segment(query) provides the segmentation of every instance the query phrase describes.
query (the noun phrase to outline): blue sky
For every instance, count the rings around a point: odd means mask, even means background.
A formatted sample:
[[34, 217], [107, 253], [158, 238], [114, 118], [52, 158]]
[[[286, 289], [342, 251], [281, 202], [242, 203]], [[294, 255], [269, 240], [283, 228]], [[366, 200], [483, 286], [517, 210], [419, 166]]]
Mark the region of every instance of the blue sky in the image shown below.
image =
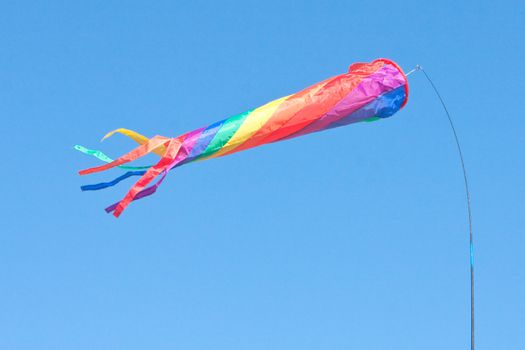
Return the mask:
[[476, 248], [478, 349], [523, 349], [525, 345], [524, 203], [523, 78], [525, 5], [518, 1], [439, 2], [261, 1], [182, 2], [50, 1], [43, 2], [3, 1], [0, 6], [0, 109], [3, 156], [0, 249], [0, 348], [5, 349], [415, 349], [468, 349], [469, 338], [468, 232], [462, 179], [454, 143], [442, 109], [422, 73], [410, 76], [410, 97], [406, 108], [388, 120], [345, 127], [251, 150], [228, 157], [182, 167], [173, 171], [155, 196], [132, 204], [118, 221], [101, 210], [123, 196], [131, 181], [102, 192], [81, 193], [79, 185], [111, 179], [118, 171], [81, 178], [75, 173], [98, 162], [73, 150], [74, 144], [103, 149], [115, 157], [134, 145], [118, 135], [101, 145], [97, 142], [108, 131], [123, 126], [150, 135], [174, 136], [289, 94], [329, 76], [344, 73], [350, 63], [389, 57], [406, 69], [422, 64], [440, 88], [457, 123], [471, 180]]

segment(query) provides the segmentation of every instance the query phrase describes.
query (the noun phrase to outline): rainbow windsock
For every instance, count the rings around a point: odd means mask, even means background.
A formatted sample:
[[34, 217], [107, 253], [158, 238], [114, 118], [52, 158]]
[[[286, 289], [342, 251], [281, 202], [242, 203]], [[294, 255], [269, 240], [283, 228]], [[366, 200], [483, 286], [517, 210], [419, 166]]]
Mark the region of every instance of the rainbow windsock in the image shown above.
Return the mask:
[[[408, 85], [406, 76], [397, 64], [387, 59], [379, 59], [369, 63], [356, 63], [351, 65], [348, 72], [325, 80], [296, 93], [270, 102], [262, 106], [173, 138], [158, 136], [149, 139], [133, 131], [126, 129], [118, 129], [108, 134], [105, 138], [115, 133], [120, 133], [130, 137], [141, 145], [114, 161], [99, 151], [74, 146], [78, 151], [95, 156], [108, 164], [80, 171], [80, 176], [117, 167], [129, 170], [117, 179], [106, 183], [82, 186], [82, 190], [97, 190], [112, 186], [130, 176], [141, 176], [121, 201], [105, 209], [118, 217], [130, 202], [150, 195], [155, 192], [171, 169], [190, 162], [223, 156], [268, 143], [284, 140], [307, 134], [362, 121], [372, 121], [391, 116], [406, 104], [408, 95]], [[151, 152], [155, 153], [162, 158], [154, 166], [136, 167], [123, 165], [143, 156]], [[157, 177], [157, 183], [147, 187]]]

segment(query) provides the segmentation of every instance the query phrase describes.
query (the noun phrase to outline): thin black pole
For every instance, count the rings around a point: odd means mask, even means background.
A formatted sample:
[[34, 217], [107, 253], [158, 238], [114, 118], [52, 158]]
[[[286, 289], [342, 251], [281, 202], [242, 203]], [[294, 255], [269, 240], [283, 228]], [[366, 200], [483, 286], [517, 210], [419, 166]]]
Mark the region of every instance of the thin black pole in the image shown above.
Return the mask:
[[417, 70], [421, 70], [431, 85], [439, 99], [446, 114], [455, 139], [463, 173], [467, 205], [468, 212], [469, 234], [470, 269], [470, 288], [471, 310], [471, 350], [475, 350], [475, 333], [474, 302], [474, 262], [473, 239], [472, 214], [471, 205], [471, 199], [466, 168], [462, 150], [456, 130], [450, 114], [443, 99], [435, 85], [427, 73], [421, 66], [417, 65], [414, 69], [407, 74], [407, 75]]

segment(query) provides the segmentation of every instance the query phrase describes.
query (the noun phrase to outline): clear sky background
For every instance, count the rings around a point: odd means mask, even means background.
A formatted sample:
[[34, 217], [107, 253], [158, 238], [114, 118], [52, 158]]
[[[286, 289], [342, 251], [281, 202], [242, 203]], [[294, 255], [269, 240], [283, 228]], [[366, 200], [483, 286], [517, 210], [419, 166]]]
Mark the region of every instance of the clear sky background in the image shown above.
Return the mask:
[[525, 5], [519, 1], [254, 1], [141, 1], [5, 1], [0, 2], [0, 99], [2, 174], [0, 249], [0, 349], [243, 349], [468, 349], [469, 339], [468, 232], [462, 177], [452, 136], [440, 104], [421, 73], [411, 75], [408, 106], [390, 119], [345, 127], [251, 150], [220, 159], [185, 166], [173, 171], [155, 196], [132, 204], [118, 221], [102, 209], [122, 197], [132, 182], [101, 192], [81, 193], [79, 185], [112, 179], [119, 170], [80, 178], [76, 171], [99, 163], [71, 149], [77, 143], [118, 156], [135, 145], [119, 135], [101, 145], [98, 140], [108, 131], [123, 126], [149, 135], [175, 136], [299, 90], [325, 78], [345, 72], [351, 63], [389, 57], [407, 70], [423, 64], [440, 89], [457, 123], [471, 180], [476, 252], [478, 349], [525, 349], [524, 168], [523, 64], [525, 56]]

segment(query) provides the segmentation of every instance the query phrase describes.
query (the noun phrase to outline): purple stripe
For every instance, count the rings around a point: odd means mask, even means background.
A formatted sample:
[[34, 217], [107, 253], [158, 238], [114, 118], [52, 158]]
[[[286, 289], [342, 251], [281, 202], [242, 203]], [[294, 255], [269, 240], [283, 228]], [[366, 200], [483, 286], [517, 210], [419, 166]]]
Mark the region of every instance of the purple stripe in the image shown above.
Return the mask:
[[207, 128], [203, 127], [198, 129], [197, 129], [188, 133], [184, 136], [184, 140], [180, 150], [179, 153], [175, 159], [176, 160], [181, 161], [188, 157], [199, 140], [202, 134], [205, 130]]

